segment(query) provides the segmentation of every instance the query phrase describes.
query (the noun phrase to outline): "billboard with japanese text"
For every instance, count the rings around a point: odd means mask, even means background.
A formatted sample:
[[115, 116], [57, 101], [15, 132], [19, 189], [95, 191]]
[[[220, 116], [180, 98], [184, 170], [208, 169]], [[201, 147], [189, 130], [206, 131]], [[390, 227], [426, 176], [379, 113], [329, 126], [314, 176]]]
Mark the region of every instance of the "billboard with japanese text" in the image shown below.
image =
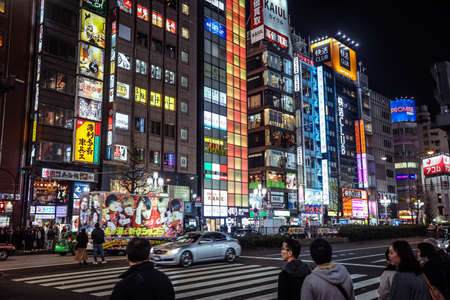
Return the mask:
[[100, 138], [100, 123], [89, 121], [82, 120], [78, 119], [76, 122], [75, 136], [74, 147], [74, 161], [89, 163], [99, 163]]

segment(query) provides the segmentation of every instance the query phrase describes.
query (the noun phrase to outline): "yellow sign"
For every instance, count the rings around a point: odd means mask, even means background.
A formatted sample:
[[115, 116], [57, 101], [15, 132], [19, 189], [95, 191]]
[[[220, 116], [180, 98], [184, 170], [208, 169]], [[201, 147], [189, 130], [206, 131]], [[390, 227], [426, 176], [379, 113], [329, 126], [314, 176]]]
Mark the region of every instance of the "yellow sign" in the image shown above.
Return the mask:
[[80, 43], [79, 71], [82, 74], [99, 80], [103, 80], [104, 72], [104, 66], [103, 62], [104, 56], [104, 51], [100, 48], [90, 45], [84, 43]]
[[119, 97], [126, 98], [124, 99], [129, 99], [129, 85], [121, 82], [117, 82], [116, 87], [116, 95]]
[[106, 47], [105, 46], [105, 35], [106, 29], [105, 22], [105, 18], [84, 9], [82, 9], [81, 20], [81, 40], [87, 42], [91, 43], [102, 48]]
[[333, 38], [328, 38], [328, 39], [315, 43], [311, 45], [311, 50], [314, 55], [316, 63], [324, 63], [329, 66], [342, 75], [347, 77], [355, 81], [357, 80], [357, 76], [356, 55], [355, 51], [339, 41]]
[[82, 120], [77, 120], [76, 125], [74, 153], [74, 161], [84, 162], [89, 163], [98, 163], [99, 157], [99, 150], [100, 128], [100, 123]]
[[147, 90], [142, 88], [140, 88], [136, 86], [135, 89], [135, 101], [138, 102], [143, 103], [145, 104], [147, 100]]

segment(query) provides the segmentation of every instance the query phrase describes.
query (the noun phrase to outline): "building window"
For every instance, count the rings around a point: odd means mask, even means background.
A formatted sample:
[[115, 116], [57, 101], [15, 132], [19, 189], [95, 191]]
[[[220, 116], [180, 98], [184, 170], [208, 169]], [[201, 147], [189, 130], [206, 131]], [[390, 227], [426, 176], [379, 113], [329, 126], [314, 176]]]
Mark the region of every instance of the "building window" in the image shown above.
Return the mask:
[[161, 122], [155, 121], [151, 121], [151, 134], [159, 136], [161, 136]]
[[144, 33], [138, 31], [136, 35], [136, 45], [140, 46], [144, 48], [148, 48], [148, 35]]
[[187, 76], [183, 76], [182, 74], [181, 79], [181, 86], [184, 88], [188, 89], [189, 87], [189, 80]]
[[74, 128], [73, 127], [73, 110], [66, 109], [45, 105], [39, 105], [39, 123], [43, 125], [59, 127], [70, 129]]
[[131, 28], [125, 25], [121, 24], [119, 24], [119, 37], [128, 41], [131, 41]]
[[183, 38], [188, 39], [189, 39], [190, 35], [189, 29], [184, 27], [182, 27], [181, 30], [181, 34]]
[[158, 27], [162, 28], [163, 26], [163, 16], [161, 15], [156, 11], [152, 11], [152, 24]]
[[187, 51], [183, 50], [182, 52], [181, 50], [181, 61], [184, 63], [188, 64], [189, 62], [189, 53]]
[[176, 57], [176, 47], [171, 45], [167, 45], [166, 48], [166, 54], [171, 58], [175, 59]]
[[145, 131], [145, 118], [141, 117], [136, 117], [135, 120], [135, 127], [137, 132], [144, 133]]
[[183, 101], [180, 103], [180, 107], [181, 111], [182, 112], [187, 114], [188, 112], [188, 103], [187, 103]]
[[[3, 13], [4, 14], [6, 10], [6, 0], [0, 0], [0, 13]], [[188, 11], [189, 13], [189, 10]]]
[[171, 97], [166, 95], [164, 101], [164, 106], [165, 110], [174, 111], [175, 111], [176, 105], [176, 101], [174, 97]]
[[166, 19], [166, 30], [171, 33], [176, 34], [176, 22], [167, 18]]
[[171, 71], [167, 70], [165, 70], [165, 83], [172, 84], [170, 85], [175, 85], [175, 73]]
[[63, 39], [59, 36], [53, 35], [47, 32], [46, 37], [47, 41], [44, 44], [44, 52], [57, 56], [70, 61], [75, 61], [75, 55], [77, 47], [74, 41], [70, 41]]
[[[74, 29], [76, 28], [77, 20], [76, 14], [72, 11], [61, 6], [57, 4], [46, 1], [45, 4], [45, 17], [61, 25], [63, 25], [69, 28]], [[1, 3], [0, 6], [1, 8]]]
[[1, 30], [0, 32], [0, 47], [3, 47], [4, 43], [4, 34]]
[[182, 9], [182, 13], [188, 16], [189, 14], [189, 5], [185, 3], [182, 3], [181, 7]]
[[152, 91], [150, 95], [150, 106], [157, 107], [161, 108], [161, 94], [156, 92], [154, 92]]
[[180, 129], [180, 136], [181, 140], [186, 141], [188, 140], [188, 130], [186, 129]]
[[136, 86], [135, 89], [135, 101], [141, 103], [146, 104], [147, 100], [147, 90]]
[[154, 79], [161, 80], [162, 78], [162, 68], [158, 66], [154, 65], [151, 65], [151, 78]]
[[150, 162], [154, 164], [155, 165], [160, 165], [161, 163], [161, 155], [160, 151], [150, 151]]
[[37, 159], [41, 161], [63, 162], [68, 163], [71, 161], [71, 146], [67, 144], [63, 144], [54, 142], [40, 141], [38, 151]]
[[168, 167], [169, 168], [174, 168], [175, 166], [175, 153], [165, 153], [164, 158], [164, 166]]
[[162, 42], [160, 40], [156, 39], [152, 39], [151, 42], [151, 50], [155, 52], [162, 53]]
[[164, 125], [164, 136], [170, 138], [175, 138], [175, 125], [165, 124]]
[[145, 161], [145, 149], [143, 148], [136, 148], [135, 150], [137, 162], [140, 163], [144, 163]]
[[248, 97], [248, 108], [256, 108], [261, 106], [261, 94], [258, 94]]
[[40, 87], [43, 88], [54, 90], [58, 92], [67, 94], [74, 95], [75, 91], [75, 78], [72, 76], [63, 73], [45, 69], [41, 73]]
[[181, 155], [180, 158], [180, 167], [183, 168], [187, 168], [188, 166], [188, 160], [187, 156], [185, 156]]
[[147, 64], [146, 62], [142, 60], [136, 59], [136, 73], [143, 75], [147, 75]]

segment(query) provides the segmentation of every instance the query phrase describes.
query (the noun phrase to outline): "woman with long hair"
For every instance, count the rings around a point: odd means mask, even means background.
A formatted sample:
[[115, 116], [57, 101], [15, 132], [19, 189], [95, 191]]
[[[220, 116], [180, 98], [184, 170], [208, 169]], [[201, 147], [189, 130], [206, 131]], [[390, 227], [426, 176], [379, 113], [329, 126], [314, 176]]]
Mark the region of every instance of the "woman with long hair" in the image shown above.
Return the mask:
[[389, 299], [428, 300], [432, 299], [428, 288], [420, 265], [414, 255], [409, 243], [405, 241], [394, 241], [389, 248], [389, 260], [391, 264], [395, 266], [396, 272], [393, 279]]
[[390, 295], [390, 290], [392, 285], [393, 277], [395, 276], [396, 270], [394, 265], [392, 265], [389, 259], [389, 248], [387, 248], [385, 252], [386, 263], [387, 263], [386, 267], [383, 272], [380, 278], [380, 284], [378, 289], [379, 299], [380, 300], [388, 300]]

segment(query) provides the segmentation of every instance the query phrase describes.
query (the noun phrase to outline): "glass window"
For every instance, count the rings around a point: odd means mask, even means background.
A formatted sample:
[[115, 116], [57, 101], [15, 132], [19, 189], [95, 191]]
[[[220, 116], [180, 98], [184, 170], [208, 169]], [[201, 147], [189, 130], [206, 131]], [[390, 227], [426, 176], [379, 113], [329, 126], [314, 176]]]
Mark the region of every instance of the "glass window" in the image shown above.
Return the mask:
[[292, 61], [288, 59], [283, 59], [284, 73], [286, 73], [288, 75], [292, 75]]
[[189, 15], [189, 5], [185, 3], [182, 3], [181, 7], [182, 9], [182, 13], [186, 15]]
[[186, 129], [181, 129], [180, 132], [180, 138], [185, 141], [189, 140], [188, 139], [188, 130]]
[[172, 84], [170, 85], [175, 85], [175, 73], [171, 71], [167, 70], [165, 70], [165, 83]]
[[121, 24], [119, 24], [119, 37], [128, 41], [131, 41], [131, 28], [125, 25]]
[[67, 163], [71, 161], [71, 145], [58, 143], [54, 142], [41, 141], [39, 142], [37, 159], [42, 161], [65, 162]]
[[150, 94], [150, 106], [159, 107], [161, 107], [161, 94], [156, 92], [153, 92], [153, 90]]
[[175, 59], [176, 55], [176, 47], [171, 45], [167, 45], [166, 48], [166, 54], [171, 58]]
[[253, 95], [249, 97], [248, 98], [248, 107], [251, 108], [256, 108], [261, 106], [261, 94], [255, 94], [257, 95]]
[[158, 66], [154, 65], [151, 65], [151, 78], [154, 79], [161, 80], [162, 78], [162, 68]]
[[281, 88], [282, 80], [282, 79], [281, 75], [272, 71], [268, 70], [263, 73], [265, 84], [266, 84], [274, 88], [278, 88], [277, 89]]
[[190, 35], [189, 29], [184, 27], [182, 27], [181, 30], [181, 34], [183, 38], [188, 39], [189, 39]]
[[261, 126], [261, 122], [262, 118], [261, 113], [257, 113], [259, 114], [251, 115], [249, 116], [248, 127], [250, 129], [256, 128]]
[[189, 54], [186, 50], [182, 50], [181, 53], [181, 61], [184, 63], [188, 64], [189, 62]]
[[148, 35], [142, 32], [140, 32], [138, 31], [136, 35], [136, 45], [146, 48], [148, 48]]
[[294, 111], [294, 101], [292, 97], [290, 96], [284, 95], [283, 94], [281, 98], [282, 108], [284, 110], [293, 113]]
[[6, 9], [5, 11], [6, 2], [5, 4], [6, 0], [0, 0], [0, 13], [5, 13]]
[[145, 131], [145, 118], [141, 117], [136, 117], [135, 120], [135, 128], [137, 132], [144, 133]]
[[145, 149], [143, 148], [136, 148], [135, 151], [136, 156], [137, 160], [139, 163], [143, 163], [145, 160]]
[[160, 40], [152, 38], [151, 43], [151, 50], [155, 52], [161, 53], [162, 51], [162, 42]]
[[287, 93], [293, 93], [293, 80], [291, 78], [283, 77], [284, 91]]
[[164, 106], [165, 110], [174, 111], [176, 110], [176, 101], [174, 97], [166, 96], [165, 97], [164, 102]]
[[189, 86], [189, 80], [187, 76], [181, 76], [181, 85], [182, 87], [187, 89]]
[[181, 112], [186, 113], [188, 113], [188, 103], [187, 103], [183, 101], [180, 103]]
[[136, 59], [136, 73], [143, 75], [147, 75], [147, 64], [146, 62], [142, 60]]
[[60, 108], [46, 105], [43, 104], [39, 106], [39, 123], [43, 125], [61, 127], [69, 129], [73, 129], [73, 111], [69, 109]]
[[167, 137], [171, 138], [175, 138], [175, 125], [168, 124], [164, 124], [164, 136]]
[[162, 28], [163, 26], [163, 16], [161, 15], [156, 11], [152, 11], [152, 24], [158, 27]]
[[155, 121], [151, 121], [151, 133], [158, 136], [161, 136], [161, 122]]
[[59, 72], [47, 69], [43, 69], [41, 73], [40, 87], [43, 88], [54, 90], [58, 92], [67, 94], [74, 95], [75, 91], [75, 77]]
[[281, 71], [282, 69], [282, 61], [280, 56], [275, 54], [268, 51], [267, 51], [263, 53], [263, 63], [267, 65], [272, 68], [277, 69], [275, 70]]

